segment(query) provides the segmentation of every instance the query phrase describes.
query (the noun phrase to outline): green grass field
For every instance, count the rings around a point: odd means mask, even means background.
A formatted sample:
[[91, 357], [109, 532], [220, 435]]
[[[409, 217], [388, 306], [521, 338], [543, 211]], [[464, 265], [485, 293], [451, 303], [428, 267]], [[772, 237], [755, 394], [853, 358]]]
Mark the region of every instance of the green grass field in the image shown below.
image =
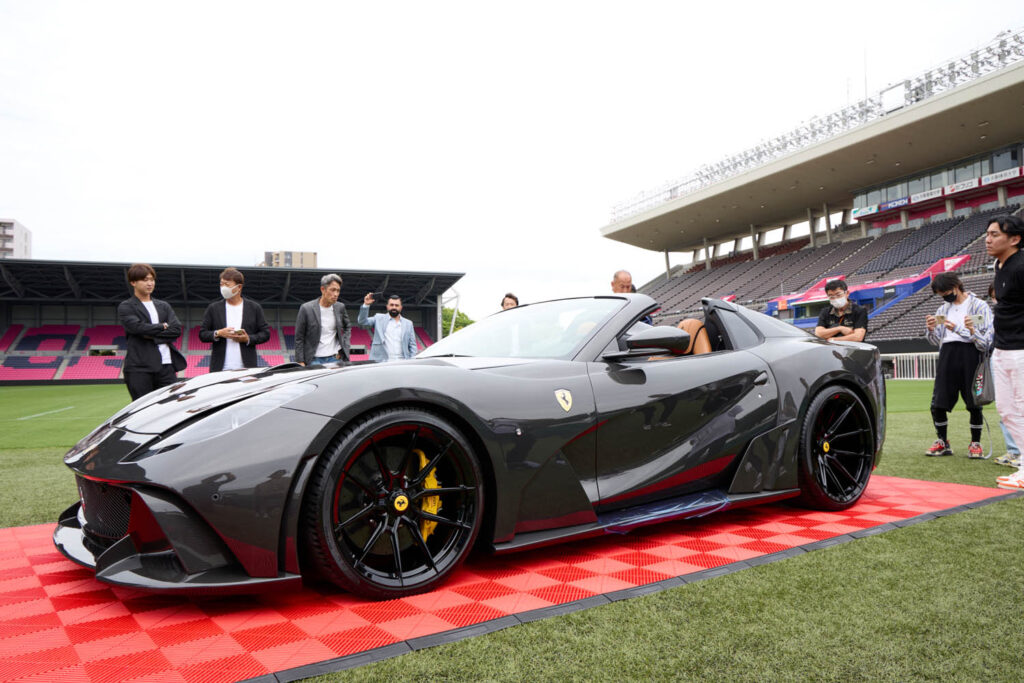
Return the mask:
[[[377, 680], [397, 678], [460, 680], [589, 680], [654, 679], [730, 681], [793, 680], [837, 681], [870, 680], [1016, 681], [1021, 679], [1020, 637], [1024, 630], [1024, 543], [1024, 499], [1017, 498], [706, 581], [427, 650], [315, 680]], [[94, 386], [0, 388], [0, 527], [50, 522], [77, 497], [72, 477], [61, 462], [62, 452], [129, 400], [123, 385]], [[887, 438], [878, 474], [994, 487], [995, 477], [1010, 471], [989, 461], [966, 460], [967, 413], [960, 408], [951, 415], [949, 433], [957, 458], [926, 458], [921, 454], [934, 438], [928, 411], [931, 382], [889, 382]], [[994, 409], [986, 409], [997, 455], [1004, 451]]]

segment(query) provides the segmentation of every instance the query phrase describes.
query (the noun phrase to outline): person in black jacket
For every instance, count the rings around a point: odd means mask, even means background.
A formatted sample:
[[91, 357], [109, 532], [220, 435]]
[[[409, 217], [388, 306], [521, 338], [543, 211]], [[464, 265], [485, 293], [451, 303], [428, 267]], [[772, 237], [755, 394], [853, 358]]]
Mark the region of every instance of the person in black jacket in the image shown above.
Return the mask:
[[156, 389], [173, 384], [176, 380], [176, 372], [185, 369], [187, 364], [183, 355], [173, 346], [173, 342], [181, 335], [182, 327], [171, 306], [164, 301], [152, 298], [156, 273], [149, 264], [133, 264], [128, 271], [128, 281], [134, 295], [118, 305], [118, 318], [125, 331], [127, 348], [124, 364], [124, 377], [130, 396], [134, 400]]
[[270, 331], [261, 306], [256, 302], [241, 295], [245, 276], [238, 270], [230, 266], [220, 274], [220, 292], [223, 300], [212, 302], [205, 311], [199, 334], [201, 340], [212, 344], [210, 372], [258, 367], [257, 345], [269, 341]]

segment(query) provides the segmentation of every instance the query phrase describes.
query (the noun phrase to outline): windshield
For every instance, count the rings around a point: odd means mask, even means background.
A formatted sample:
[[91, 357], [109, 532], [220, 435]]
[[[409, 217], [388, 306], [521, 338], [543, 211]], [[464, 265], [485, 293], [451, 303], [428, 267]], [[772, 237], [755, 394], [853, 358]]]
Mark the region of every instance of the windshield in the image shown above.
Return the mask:
[[538, 303], [508, 309], [473, 324], [438, 342], [419, 354], [419, 357], [454, 356], [468, 356], [567, 359], [581, 346], [601, 324], [626, 303], [623, 299], [609, 298], [579, 298]]

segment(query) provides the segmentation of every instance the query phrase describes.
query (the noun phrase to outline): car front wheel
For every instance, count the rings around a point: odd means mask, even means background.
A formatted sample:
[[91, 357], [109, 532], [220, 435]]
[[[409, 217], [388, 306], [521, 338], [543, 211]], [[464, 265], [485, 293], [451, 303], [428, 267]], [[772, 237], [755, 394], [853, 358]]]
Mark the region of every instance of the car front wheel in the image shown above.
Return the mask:
[[450, 576], [466, 558], [479, 532], [483, 510], [483, 484], [480, 468], [466, 439], [455, 426], [437, 414], [414, 408], [391, 408], [361, 419], [341, 433], [326, 451], [313, 474], [303, 514], [306, 556], [319, 575], [354, 593], [371, 598], [395, 598], [430, 590]]

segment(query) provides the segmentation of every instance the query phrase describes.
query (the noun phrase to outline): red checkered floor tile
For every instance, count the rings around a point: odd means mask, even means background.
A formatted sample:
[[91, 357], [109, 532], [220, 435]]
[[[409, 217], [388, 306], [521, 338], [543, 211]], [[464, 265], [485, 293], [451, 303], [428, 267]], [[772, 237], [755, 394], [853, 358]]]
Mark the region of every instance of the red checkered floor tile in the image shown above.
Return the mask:
[[0, 529], [0, 681], [232, 681], [279, 672], [488, 621], [641, 586], [734, 563], [1005, 494], [994, 489], [875, 476], [859, 505], [840, 513], [813, 512], [781, 504], [733, 511], [703, 519], [657, 525], [630, 534], [610, 536], [502, 557], [475, 556], [440, 590], [400, 600], [368, 603], [346, 594], [306, 589], [292, 593], [213, 599], [191, 599], [148, 594], [98, 583], [91, 572], [67, 561], [51, 543], [52, 525]]

